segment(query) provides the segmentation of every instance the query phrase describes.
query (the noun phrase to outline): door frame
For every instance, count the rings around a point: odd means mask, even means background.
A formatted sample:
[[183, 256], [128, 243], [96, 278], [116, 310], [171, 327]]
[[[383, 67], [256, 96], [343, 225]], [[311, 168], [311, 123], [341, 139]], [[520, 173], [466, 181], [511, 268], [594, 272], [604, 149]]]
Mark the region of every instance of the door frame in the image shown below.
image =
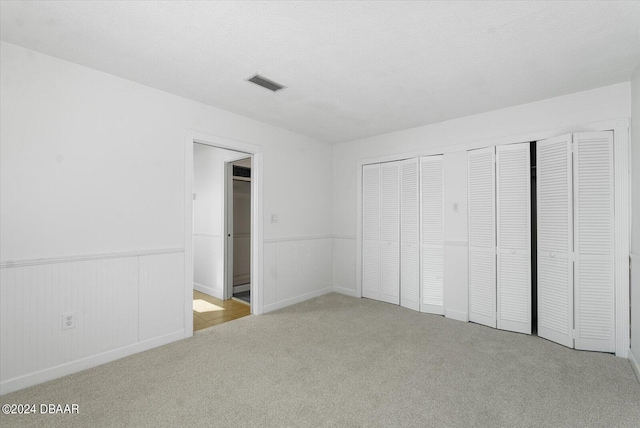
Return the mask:
[[264, 197], [263, 176], [263, 150], [262, 146], [193, 130], [186, 129], [184, 139], [184, 232], [184, 337], [193, 337], [193, 274], [194, 268], [193, 231], [193, 177], [194, 167], [193, 144], [198, 143], [213, 147], [241, 152], [241, 158], [252, 157], [251, 206], [251, 296], [251, 313], [255, 315], [263, 314], [263, 228], [264, 210], [263, 201]]
[[[223, 297], [225, 300], [233, 297], [233, 279], [234, 275], [233, 260], [234, 240], [230, 239], [233, 234], [233, 216], [234, 212], [233, 201], [233, 163], [245, 159], [252, 159], [246, 153], [242, 153], [235, 158], [225, 161], [224, 196], [224, 201], [225, 205], [224, 210], [223, 229], [224, 233], [223, 237], [224, 245], [224, 264]], [[252, 198], [254, 189], [251, 187], [250, 192]], [[253, 234], [252, 230], [250, 234], [250, 240]]]

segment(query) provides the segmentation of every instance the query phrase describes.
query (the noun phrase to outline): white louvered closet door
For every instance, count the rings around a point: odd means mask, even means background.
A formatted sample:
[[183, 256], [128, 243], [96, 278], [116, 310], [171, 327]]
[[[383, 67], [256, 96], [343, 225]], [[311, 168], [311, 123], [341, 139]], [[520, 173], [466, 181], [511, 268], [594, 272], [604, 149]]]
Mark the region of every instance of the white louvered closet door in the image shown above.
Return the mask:
[[495, 146], [482, 149], [468, 151], [468, 222], [469, 244], [469, 320], [474, 322], [496, 328], [496, 255], [495, 206]]
[[420, 205], [420, 213], [422, 244], [421, 269], [421, 285], [422, 295], [420, 308], [422, 312], [444, 315], [443, 288], [444, 266], [444, 192], [443, 155], [420, 157], [420, 177], [421, 182]]
[[573, 347], [573, 231], [572, 168], [571, 134], [536, 142], [537, 160], [536, 164], [537, 190], [537, 241], [538, 284], [537, 288], [538, 312], [538, 332], [539, 336], [569, 347]]
[[615, 352], [614, 289], [614, 216], [613, 131], [605, 132], [577, 133], [573, 135], [574, 150], [573, 161], [575, 225], [574, 246], [575, 258], [574, 271], [575, 301], [575, 348], [594, 351]]
[[381, 253], [380, 218], [380, 164], [373, 165], [364, 165], [362, 169], [362, 220], [363, 236], [362, 263], [362, 293], [363, 297], [379, 300], [381, 299], [381, 273], [380, 269]]
[[522, 333], [531, 334], [531, 270], [530, 211], [531, 207], [530, 196], [530, 143], [521, 143], [496, 147], [497, 213], [497, 328]]
[[400, 301], [400, 250], [399, 246], [400, 232], [400, 161], [380, 164], [381, 174], [381, 192], [380, 196], [381, 218], [381, 259], [380, 263], [381, 273], [381, 293], [380, 300], [398, 305]]
[[400, 278], [401, 282], [400, 286], [401, 306], [418, 311], [420, 304], [420, 272], [419, 209], [419, 205], [418, 158], [405, 160], [400, 163], [401, 173], [401, 234], [400, 238], [401, 252], [400, 257], [401, 267]]

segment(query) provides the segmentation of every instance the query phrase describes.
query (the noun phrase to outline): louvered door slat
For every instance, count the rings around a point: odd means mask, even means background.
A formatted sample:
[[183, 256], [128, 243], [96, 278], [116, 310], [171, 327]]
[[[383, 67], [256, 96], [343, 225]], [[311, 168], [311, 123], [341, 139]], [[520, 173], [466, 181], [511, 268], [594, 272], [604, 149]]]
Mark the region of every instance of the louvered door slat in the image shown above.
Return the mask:
[[443, 289], [444, 267], [444, 190], [443, 155], [421, 157], [420, 164], [420, 196], [421, 242], [421, 288], [422, 294], [420, 308], [422, 312], [438, 314], [444, 314]]
[[496, 328], [496, 261], [495, 200], [495, 147], [468, 151], [468, 200], [469, 266], [469, 320]]
[[364, 165], [362, 169], [362, 215], [363, 239], [362, 262], [362, 293], [363, 297], [380, 300], [381, 294], [381, 273], [380, 269], [381, 251], [380, 220], [380, 165]]
[[380, 195], [381, 217], [381, 259], [380, 263], [381, 269], [381, 293], [380, 300], [398, 305], [400, 301], [400, 249], [399, 245], [400, 235], [400, 162], [389, 162], [380, 165], [381, 175], [381, 191]]
[[538, 335], [568, 347], [573, 347], [573, 227], [571, 134], [537, 142], [537, 159], [536, 163], [537, 191], [537, 256], [538, 268], [537, 277]]
[[574, 240], [575, 262], [575, 349], [609, 352], [615, 352], [614, 295], [614, 195], [613, 172], [613, 132], [580, 133], [574, 134], [574, 179], [575, 235]]
[[400, 276], [401, 282], [400, 286], [401, 306], [415, 310], [419, 310], [420, 298], [420, 268], [419, 259], [420, 255], [419, 240], [419, 205], [418, 158], [402, 161], [400, 165], [401, 173], [401, 235], [400, 239], [401, 251], [401, 269]]
[[531, 278], [530, 241], [530, 143], [523, 143], [500, 146], [496, 148], [497, 192], [497, 328], [531, 335]]

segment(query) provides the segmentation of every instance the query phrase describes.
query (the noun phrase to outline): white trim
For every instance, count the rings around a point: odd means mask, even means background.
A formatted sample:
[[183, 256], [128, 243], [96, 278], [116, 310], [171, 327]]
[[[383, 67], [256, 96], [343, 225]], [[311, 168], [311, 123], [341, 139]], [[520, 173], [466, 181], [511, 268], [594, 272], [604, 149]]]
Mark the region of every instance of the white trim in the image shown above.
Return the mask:
[[279, 309], [311, 299], [317, 297], [330, 293], [334, 291], [334, 287], [327, 287], [325, 288], [308, 293], [291, 298], [267, 305], [264, 305], [264, 313], [270, 312]]
[[356, 236], [354, 235], [333, 235], [332, 237], [335, 239], [351, 240], [355, 240], [356, 238]]
[[245, 284], [234, 286], [233, 287], [233, 294], [247, 291], [250, 291], [250, 283], [245, 283]]
[[631, 349], [629, 349], [628, 352], [628, 357], [629, 361], [638, 381], [639, 383], [640, 381], [640, 361], [634, 355]]
[[361, 296], [356, 296], [356, 293], [354, 289], [345, 288], [345, 287], [334, 286], [333, 288], [333, 292], [353, 297], [359, 297]]
[[629, 282], [628, 259], [631, 228], [630, 203], [630, 193], [629, 118], [622, 118], [584, 124], [575, 124], [553, 129], [541, 130], [444, 146], [430, 147], [417, 151], [360, 159], [356, 161], [356, 199], [356, 296], [362, 296], [362, 166], [368, 164], [396, 161], [415, 157], [466, 151], [479, 148], [524, 142], [538, 141], [570, 133], [589, 131], [599, 131], [614, 130], [615, 194], [615, 209], [616, 227], [615, 231], [616, 301], [616, 356], [626, 358], [629, 347], [630, 333], [629, 304]]
[[252, 156], [252, 163], [251, 222], [252, 235], [251, 240], [251, 270], [252, 286], [251, 313], [257, 315], [262, 314], [264, 310], [263, 305], [264, 292], [263, 287], [263, 226], [264, 212], [263, 201], [264, 197], [263, 174], [263, 150], [261, 146], [193, 130], [186, 129], [184, 139], [184, 262], [184, 270], [185, 274], [184, 285], [184, 326], [184, 337], [193, 337], [192, 306], [193, 280], [193, 152], [193, 144], [198, 143], [225, 149], [242, 152]]
[[334, 235], [319, 235], [315, 236], [296, 236], [284, 237], [270, 238], [264, 239], [264, 244], [271, 243], [289, 242], [298, 241], [313, 240], [332, 239]]
[[445, 310], [444, 316], [447, 318], [456, 320], [464, 322], [469, 322], [469, 317], [468, 312], [458, 311], [453, 310], [444, 308], [446, 309]]
[[[179, 330], [168, 334], [97, 354], [32, 373], [6, 380], [0, 383], [0, 396], [35, 385], [88, 369], [160, 346], [183, 339], [185, 335], [184, 330]], [[190, 315], [192, 318], [192, 311]]]
[[118, 252], [78, 255], [64, 256], [56, 257], [15, 260], [11, 260], [0, 263], [0, 269], [19, 267], [73, 262], [119, 258], [125, 258], [145, 256], [165, 254], [181, 253], [185, 250], [182, 248], [171, 248], [167, 249], [141, 250], [136, 251]]
[[222, 300], [222, 292], [219, 290], [214, 289], [195, 282], [193, 282], [193, 289], [208, 295], [219, 299]]

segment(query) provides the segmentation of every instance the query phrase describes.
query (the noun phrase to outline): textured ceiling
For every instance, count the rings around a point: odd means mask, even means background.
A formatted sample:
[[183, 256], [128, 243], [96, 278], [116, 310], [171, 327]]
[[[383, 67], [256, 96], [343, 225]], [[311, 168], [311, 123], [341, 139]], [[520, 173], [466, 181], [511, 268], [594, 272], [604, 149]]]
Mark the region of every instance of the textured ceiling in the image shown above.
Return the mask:
[[[99, 2], [83, 1], [19, 2], [1, 1], [1, 40], [54, 56], [330, 142], [342, 142], [621, 82], [629, 79], [640, 58], [640, 2], [289, 2], [281, 1], [259, 2], [113, 1]], [[288, 87], [275, 94], [243, 80], [257, 72]]]

